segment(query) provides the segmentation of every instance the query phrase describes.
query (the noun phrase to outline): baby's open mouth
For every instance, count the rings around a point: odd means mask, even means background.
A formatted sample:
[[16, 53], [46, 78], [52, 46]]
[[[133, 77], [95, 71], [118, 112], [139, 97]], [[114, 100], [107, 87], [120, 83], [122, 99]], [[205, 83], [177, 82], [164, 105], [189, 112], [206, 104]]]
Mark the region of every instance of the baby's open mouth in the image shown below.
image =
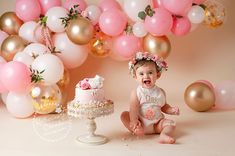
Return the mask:
[[151, 80], [144, 80], [144, 82], [143, 80], [144, 84], [149, 85], [151, 82]]

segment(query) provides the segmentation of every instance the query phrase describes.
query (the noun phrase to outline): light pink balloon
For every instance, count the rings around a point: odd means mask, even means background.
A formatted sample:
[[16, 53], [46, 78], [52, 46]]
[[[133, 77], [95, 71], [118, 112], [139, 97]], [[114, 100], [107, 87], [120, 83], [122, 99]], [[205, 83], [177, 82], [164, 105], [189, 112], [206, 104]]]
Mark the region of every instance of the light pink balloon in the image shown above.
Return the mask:
[[53, 7], [57, 6], [61, 6], [61, 0], [38, 0], [41, 7], [42, 13], [44, 16], [48, 10]]
[[16, 92], [20, 92], [24, 91], [28, 88], [31, 83], [31, 72], [30, 72], [28, 67], [23, 63], [16, 61], [10, 61], [2, 66], [2, 68], [0, 72], [0, 80], [4, 85], [7, 90]]
[[[0, 78], [0, 93], [7, 92], [8, 91], [5, 87]], [[4, 62], [0, 62], [0, 73], [1, 73], [2, 68], [5, 63]]]
[[89, 49], [87, 46], [88, 45], [77, 45], [70, 41], [66, 34], [67, 33], [57, 33], [59, 34], [55, 34], [52, 39], [56, 48], [56, 50], [60, 51], [62, 53], [57, 53], [56, 55], [61, 59], [64, 65], [67, 69], [70, 69], [75, 68], [83, 64], [87, 58]]
[[131, 58], [139, 49], [140, 51], [141, 46], [141, 42], [140, 38], [137, 37], [133, 35], [123, 35], [119, 36], [115, 39], [114, 40], [113, 46], [114, 46], [113, 50], [117, 53], [123, 57], [127, 59]]
[[190, 33], [191, 27], [191, 23], [187, 17], [184, 17], [180, 18], [175, 18], [173, 22], [173, 25], [171, 30], [173, 34], [177, 36], [181, 36], [186, 35], [189, 31]]
[[38, 19], [41, 13], [41, 8], [39, 3], [38, 0], [18, 0], [16, 1], [15, 10], [16, 14], [19, 18], [25, 22], [30, 21], [32, 21]]
[[164, 8], [165, 8], [173, 14], [175, 15], [179, 15], [183, 16], [186, 15], [190, 8], [191, 8], [193, 0], [162, 0], [162, 1]]
[[121, 34], [124, 30], [126, 26], [127, 22], [127, 18], [123, 12], [117, 9], [111, 9], [102, 13], [99, 20], [99, 25], [102, 31], [106, 34], [112, 36], [117, 36]]
[[111, 9], [117, 9], [121, 10], [121, 6], [120, 5], [116, 0], [101, 0], [99, 4], [98, 5], [101, 9], [103, 12], [108, 10]]
[[227, 80], [228, 81], [224, 81], [215, 86], [215, 94], [216, 98], [215, 107], [219, 109], [227, 109], [225, 110], [235, 109], [235, 81], [231, 81]]
[[71, 8], [75, 5], [79, 5], [77, 9], [80, 13], [81, 12], [85, 10], [87, 6], [87, 3], [83, 0], [67, 0], [63, 3], [63, 7], [67, 9], [67, 10], [71, 10], [69, 9]]
[[34, 21], [28, 21], [30, 22], [26, 22], [22, 25], [21, 26], [19, 30], [19, 33], [18, 33], [20, 37], [21, 37], [27, 41], [30, 42], [37, 42], [37, 41], [34, 35], [34, 31], [37, 26], [37, 23]]
[[166, 10], [162, 8], [155, 8], [154, 10], [155, 12], [153, 16], [152, 17], [148, 16], [146, 16], [145, 21], [145, 27], [148, 32], [154, 35], [159, 36], [166, 35], [170, 30], [173, 24], [173, 22], [172, 15]]
[[207, 0], [193, 0], [193, 3], [197, 4], [201, 4]]
[[0, 48], [2, 43], [9, 35], [3, 31], [0, 30]]
[[164, 7], [163, 6], [162, 0], [153, 0], [153, 4], [154, 8], [160, 7]]
[[7, 110], [8, 110], [10, 114], [17, 118], [25, 118], [29, 117], [34, 113], [34, 109], [32, 104], [32, 100], [28, 92], [22, 93], [9, 92], [7, 96], [6, 103]]

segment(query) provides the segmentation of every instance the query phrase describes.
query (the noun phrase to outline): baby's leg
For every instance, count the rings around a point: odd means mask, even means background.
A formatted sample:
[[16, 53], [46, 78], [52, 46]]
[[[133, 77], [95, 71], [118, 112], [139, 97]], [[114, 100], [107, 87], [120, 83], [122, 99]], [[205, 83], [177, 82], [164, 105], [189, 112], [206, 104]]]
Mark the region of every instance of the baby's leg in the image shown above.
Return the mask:
[[163, 119], [159, 121], [160, 122], [154, 125], [154, 126], [156, 133], [160, 133], [160, 138], [159, 143], [170, 144], [176, 143], [175, 142], [175, 140], [172, 136], [173, 132], [175, 128], [175, 122], [172, 120], [167, 119]]
[[134, 133], [133, 131], [130, 127], [130, 119], [129, 112], [128, 111], [124, 111], [124, 113], [123, 111], [120, 117], [122, 122], [127, 129], [131, 132], [139, 136], [140, 136], [144, 134], [144, 131], [142, 126], [140, 126], [137, 128], [136, 129]]

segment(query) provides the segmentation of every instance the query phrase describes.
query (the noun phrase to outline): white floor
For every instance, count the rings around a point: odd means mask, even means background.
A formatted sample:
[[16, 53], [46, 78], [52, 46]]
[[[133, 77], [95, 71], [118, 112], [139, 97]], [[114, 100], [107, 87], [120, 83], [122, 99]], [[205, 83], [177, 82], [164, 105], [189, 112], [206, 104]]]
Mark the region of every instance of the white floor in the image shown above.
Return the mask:
[[[86, 133], [86, 124], [85, 120], [78, 120], [70, 119], [65, 115], [36, 116], [28, 119], [16, 119], [10, 116], [5, 107], [0, 103], [0, 156], [26, 156], [65, 155], [70, 156], [74, 155], [81, 156], [89, 156], [94, 155], [101, 156], [157, 156], [155, 155], [168, 156], [176, 155], [183, 156], [192, 156], [196, 155], [207, 156], [231, 156], [235, 155], [235, 111], [213, 111], [201, 113], [195, 112], [191, 110], [185, 105], [180, 105], [181, 115], [173, 118], [177, 121], [177, 126], [176, 133], [177, 143], [173, 145], [158, 144], [158, 135], [145, 136], [142, 138], [138, 138], [130, 134], [124, 127], [120, 121], [119, 118], [121, 111], [125, 110], [123, 102], [115, 102], [115, 113], [109, 116], [103, 117], [96, 119], [97, 127], [96, 133], [104, 135], [109, 138], [109, 142], [102, 145], [92, 146], [76, 142], [75, 139], [78, 136]], [[167, 117], [171, 118], [174, 116], [169, 116]]]

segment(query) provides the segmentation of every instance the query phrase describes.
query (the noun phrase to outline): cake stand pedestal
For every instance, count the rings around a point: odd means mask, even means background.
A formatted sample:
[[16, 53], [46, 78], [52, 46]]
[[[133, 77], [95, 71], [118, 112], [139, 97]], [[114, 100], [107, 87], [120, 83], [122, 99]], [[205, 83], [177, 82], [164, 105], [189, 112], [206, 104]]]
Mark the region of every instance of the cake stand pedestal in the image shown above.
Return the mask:
[[95, 134], [96, 126], [95, 118], [88, 118], [87, 124], [88, 134], [83, 135], [76, 138], [76, 141], [88, 144], [94, 145], [98, 145], [106, 143], [109, 140], [104, 136]]

